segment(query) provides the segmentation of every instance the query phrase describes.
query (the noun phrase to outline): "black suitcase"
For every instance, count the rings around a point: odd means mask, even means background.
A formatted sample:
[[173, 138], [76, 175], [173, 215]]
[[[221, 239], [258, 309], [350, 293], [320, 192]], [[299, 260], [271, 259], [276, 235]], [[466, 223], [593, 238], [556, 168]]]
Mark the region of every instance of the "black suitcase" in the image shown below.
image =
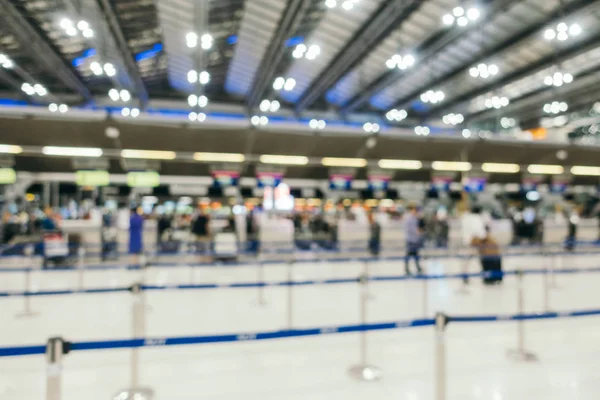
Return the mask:
[[488, 256], [486, 257], [481, 257], [481, 261], [483, 272], [488, 272], [492, 274], [489, 276], [484, 276], [483, 280], [484, 284], [493, 284], [497, 283], [502, 282], [503, 277], [502, 272], [502, 260], [500, 256]]

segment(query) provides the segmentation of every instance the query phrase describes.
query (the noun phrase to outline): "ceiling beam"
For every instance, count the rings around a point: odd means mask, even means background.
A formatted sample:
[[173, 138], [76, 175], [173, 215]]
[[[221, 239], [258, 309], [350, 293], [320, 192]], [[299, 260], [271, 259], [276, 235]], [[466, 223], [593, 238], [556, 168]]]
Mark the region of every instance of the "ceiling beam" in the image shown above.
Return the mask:
[[16, 37], [20, 44], [23, 51], [28, 52], [31, 57], [40, 61], [40, 64], [45, 70], [54, 75], [66, 86], [80, 95], [84, 99], [88, 101], [92, 101], [92, 96], [89, 90], [78, 75], [73, 71], [71, 66], [61, 57], [36, 28], [33, 27], [29, 22], [9, 0], [0, 0], [0, 19], [3, 25], [9, 28], [12, 34]]
[[311, 105], [340, 79], [357, 65], [382, 41], [387, 37], [415, 11], [424, 3], [420, 0], [401, 1], [395, 0], [386, 0], [382, 4], [337, 54], [325, 69], [323, 73], [317, 77], [303, 94], [296, 107], [298, 113]]
[[551, 54], [533, 63], [509, 73], [498, 80], [494, 81], [493, 86], [488, 85], [474, 89], [455, 98], [447, 104], [434, 108], [430, 112], [430, 116], [434, 117], [443, 115], [451, 111], [461, 104], [470, 102], [473, 99], [494, 90], [494, 87], [503, 87], [510, 84], [537, 73], [553, 65], [560, 64], [565, 61], [592, 50], [600, 46], [600, 35], [595, 35], [584, 40], [574, 42], [572, 46], [558, 54]]
[[298, 26], [305, 16], [311, 2], [310, 0], [288, 0], [287, 5], [281, 17], [277, 28], [262, 59], [247, 101], [249, 109], [255, 108], [259, 103], [272, 82], [278, 66], [284, 54], [287, 39], [295, 32]]
[[425, 91], [429, 88], [438, 87], [442, 86], [448, 82], [466, 74], [471, 66], [476, 65], [499, 53], [503, 53], [521, 45], [523, 42], [539, 36], [544, 28], [550, 25], [554, 25], [561, 21], [565, 16], [565, 14], [569, 14], [581, 12], [594, 2], [593, 0], [577, 0], [562, 7], [556, 10], [547, 18], [535, 24], [527, 26], [526, 29], [486, 50], [475, 59], [463, 64], [439, 77], [434, 81], [426, 85], [422, 86], [398, 100], [393, 108], [408, 108], [413, 100], [419, 97]]
[[[424, 64], [439, 53], [445, 47], [452, 44], [468, 33], [479, 29], [484, 25], [490, 22], [500, 14], [508, 10], [510, 7], [519, 2], [518, 0], [503, 0], [497, 1], [487, 0], [488, 8], [477, 24], [471, 24], [463, 28], [455, 27], [448, 30], [443, 30], [418, 46], [414, 51], [418, 56], [418, 63]], [[341, 108], [345, 114], [358, 108], [367, 102], [371, 97], [390, 86], [398, 80], [409, 75], [410, 70], [402, 71], [395, 69], [387, 71], [353, 97]], [[452, 72], [452, 74], [447, 74], [431, 84], [426, 87], [432, 87], [436, 86], [441, 82], [462, 73], [463, 67]], [[424, 90], [421, 86], [419, 89], [404, 97], [398, 102], [401, 103], [420, 95]], [[469, 66], [473, 63], [469, 61]], [[584, 0], [588, 2], [592, 0]]]
[[9, 86], [14, 88], [16, 92], [20, 94], [22, 93], [21, 88], [21, 86], [22, 82], [20, 82], [12, 76], [12, 75], [2, 68], [0, 68], [0, 80]]
[[120, 56], [122, 59], [129, 78], [133, 84], [136, 94], [139, 99], [141, 108], [144, 109], [147, 107], [149, 96], [136, 62], [132, 54], [126, 39], [120, 25], [115, 11], [109, 0], [97, 0], [100, 9], [104, 15], [113, 38], [119, 51]]

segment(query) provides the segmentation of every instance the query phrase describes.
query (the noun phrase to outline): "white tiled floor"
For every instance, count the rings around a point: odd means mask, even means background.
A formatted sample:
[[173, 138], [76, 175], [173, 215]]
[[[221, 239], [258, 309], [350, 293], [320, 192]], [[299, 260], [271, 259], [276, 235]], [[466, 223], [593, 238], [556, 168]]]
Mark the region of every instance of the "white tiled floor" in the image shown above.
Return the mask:
[[[365, 399], [433, 400], [433, 327], [368, 333], [369, 359], [384, 371], [383, 381], [369, 384], [352, 381], [347, 374], [347, 368], [358, 360], [358, 334], [348, 334], [257, 342], [142, 349], [142, 382], [156, 390], [156, 399]], [[584, 318], [526, 322], [526, 344], [541, 358], [538, 363], [520, 364], [506, 359], [506, 350], [516, 344], [516, 323], [450, 324], [447, 332], [448, 354], [448, 399], [526, 400], [596, 399], [600, 389], [596, 366], [600, 351], [600, 320], [597, 316]], [[147, 335], [153, 337], [262, 331], [286, 328], [287, 287], [266, 288], [267, 306], [256, 307], [257, 289], [233, 289], [148, 292]], [[22, 298], [0, 298], [0, 346], [42, 344], [49, 337], [59, 335], [73, 341], [130, 337], [130, 293], [32, 297], [32, 308], [41, 314], [32, 319], [16, 319], [15, 315], [24, 307]], [[108, 400], [118, 389], [128, 386], [129, 350], [74, 352], [65, 357], [63, 400]], [[359, 287], [352, 284], [294, 287], [293, 327], [311, 327], [359, 323]], [[456, 293], [461, 281], [429, 281], [427, 294], [427, 316], [439, 310], [454, 314], [492, 314], [516, 312], [516, 281], [509, 276], [501, 287], [484, 287], [479, 280], [473, 280], [468, 295]], [[368, 321], [375, 322], [418, 318], [424, 315], [423, 281], [375, 282], [369, 285], [373, 298], [368, 304]], [[44, 398], [44, 358], [39, 356], [0, 359], [0, 399], [36, 400]], [[181, 283], [250, 282], [257, 279], [257, 268], [252, 266], [199, 268], [193, 271], [187, 267], [149, 270], [146, 276], [147, 283]], [[600, 308], [600, 274], [557, 275], [559, 287], [550, 291], [550, 305], [553, 310]], [[355, 263], [301, 263], [293, 267], [294, 279], [356, 277], [364, 266]], [[139, 271], [95, 271], [85, 273], [85, 287], [125, 286], [139, 279]], [[33, 289], [74, 288], [78, 281], [77, 272], [37, 272], [32, 275]], [[526, 311], [543, 311], [543, 281], [540, 275], [525, 276]], [[505, 258], [505, 269], [545, 267], [547, 261], [534, 257]], [[0, 275], [0, 291], [23, 290], [23, 274], [5, 273]], [[426, 261], [429, 272], [457, 272], [462, 268], [457, 260]], [[370, 265], [371, 275], [401, 274], [404, 265], [380, 262]], [[600, 259], [578, 256], [563, 259], [564, 267], [600, 266]], [[274, 281], [287, 279], [287, 266], [269, 264], [265, 269], [265, 279]], [[471, 269], [476, 271], [477, 265], [474, 260]]]

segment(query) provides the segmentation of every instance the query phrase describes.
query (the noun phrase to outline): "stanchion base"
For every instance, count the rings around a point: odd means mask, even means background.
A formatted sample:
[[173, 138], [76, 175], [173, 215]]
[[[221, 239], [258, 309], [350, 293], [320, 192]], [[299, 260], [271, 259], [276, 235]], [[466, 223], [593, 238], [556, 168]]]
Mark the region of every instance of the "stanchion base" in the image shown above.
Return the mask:
[[39, 315], [39, 312], [31, 311], [23, 311], [18, 313], [14, 316], [17, 318], [26, 318], [35, 317]]
[[534, 362], [538, 361], [538, 357], [534, 354], [525, 350], [511, 349], [507, 351], [507, 357], [515, 361], [524, 362]]
[[368, 365], [357, 365], [350, 368], [348, 372], [351, 377], [357, 380], [366, 381], [376, 381], [381, 379], [382, 373], [380, 369], [374, 366]]
[[113, 400], [154, 400], [154, 391], [149, 388], [139, 388], [137, 389], [126, 389], [118, 392], [113, 398]]

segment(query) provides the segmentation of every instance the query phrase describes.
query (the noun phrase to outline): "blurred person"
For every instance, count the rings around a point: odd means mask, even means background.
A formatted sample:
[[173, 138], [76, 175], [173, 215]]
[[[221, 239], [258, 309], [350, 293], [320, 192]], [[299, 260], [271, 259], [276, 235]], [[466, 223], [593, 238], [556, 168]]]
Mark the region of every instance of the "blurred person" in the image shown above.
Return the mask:
[[375, 257], [379, 256], [380, 250], [381, 228], [380, 224], [377, 221], [373, 213], [368, 213], [368, 220], [370, 228], [369, 248], [371, 255], [375, 256]]
[[129, 232], [129, 253], [136, 256], [135, 258], [137, 263], [137, 256], [142, 253], [143, 249], [143, 242], [142, 237], [143, 231], [144, 219], [142, 215], [142, 211], [141, 207], [134, 207], [130, 209]]
[[57, 222], [56, 217], [52, 208], [47, 206], [44, 210], [44, 218], [42, 219], [41, 226], [42, 231], [46, 231], [46, 232], [58, 230], [58, 226]]
[[483, 280], [484, 284], [494, 284], [502, 282], [502, 266], [499, 246], [493, 237], [491, 236], [489, 227], [486, 227], [485, 236], [481, 238], [476, 236], [472, 240], [471, 245], [475, 247], [480, 255], [480, 259], [483, 272], [489, 272], [493, 274], [490, 276], [484, 276]]
[[191, 225], [191, 230], [195, 240], [196, 248], [196, 252], [200, 254], [200, 262], [210, 262], [211, 259], [210, 254], [210, 243], [211, 239], [210, 222], [210, 216], [204, 210], [200, 209], [197, 214]]
[[577, 234], [577, 227], [580, 220], [581, 208], [577, 206], [572, 212], [568, 220], [568, 231], [567, 236], [565, 240], [565, 249], [568, 251], [572, 251], [575, 249], [577, 238], [576, 240]]
[[411, 258], [414, 259], [418, 274], [422, 274], [422, 269], [420, 265], [420, 257], [419, 253], [422, 242], [422, 232], [419, 227], [420, 221], [416, 205], [412, 204], [408, 206], [407, 212], [404, 216], [404, 229], [406, 244], [405, 269], [406, 275], [411, 275], [409, 264]]

